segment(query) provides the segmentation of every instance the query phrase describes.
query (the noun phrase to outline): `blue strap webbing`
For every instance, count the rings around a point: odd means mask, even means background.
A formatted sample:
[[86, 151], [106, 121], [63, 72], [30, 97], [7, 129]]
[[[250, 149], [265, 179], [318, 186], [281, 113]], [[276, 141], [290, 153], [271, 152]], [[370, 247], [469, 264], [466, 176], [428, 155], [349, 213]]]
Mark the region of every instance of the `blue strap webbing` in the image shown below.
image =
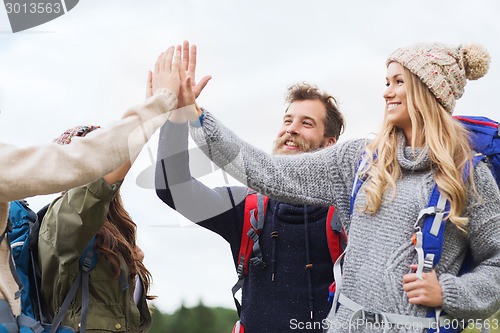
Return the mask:
[[[424, 258], [430, 254], [434, 255], [432, 267], [434, 266], [440, 261], [444, 239], [444, 233], [446, 222], [444, 213], [449, 211], [449, 202], [446, 201], [444, 208], [438, 208], [433, 214], [429, 214], [425, 216], [422, 229], [423, 238], [422, 242], [422, 246], [424, 254]], [[428, 201], [427, 207], [438, 207], [438, 203], [441, 196], [437, 185], [435, 185]], [[438, 229], [437, 233], [432, 230], [437, 230], [434, 221], [438, 218]]]
[[[424, 258], [433, 258], [431, 268], [437, 265], [441, 257], [444, 240], [444, 232], [446, 223], [445, 218], [445, 212], [449, 211], [449, 202], [441, 196], [437, 185], [435, 185], [432, 192], [427, 206], [424, 210], [429, 211], [429, 208], [436, 207], [433, 213], [426, 213], [423, 224], [422, 233], [423, 240], [422, 245], [424, 254]], [[352, 215], [355, 199], [365, 179], [359, 175], [365, 170], [369, 160], [366, 151], [359, 161], [354, 180], [350, 201], [350, 215]], [[480, 161], [485, 159], [485, 155], [479, 154], [473, 157], [472, 164], [474, 169]], [[464, 171], [464, 183], [468, 179], [470, 170], [467, 166]], [[440, 333], [453, 333], [458, 330], [445, 329], [441, 326]], [[436, 309], [432, 309], [426, 317], [436, 317]], [[339, 297], [335, 294], [334, 310]], [[428, 333], [433, 333], [438, 330], [428, 329]], [[336, 287], [341, 287], [338, 282]], [[377, 155], [373, 155], [374, 160]], [[340, 292], [338, 288], [336, 294]], [[341, 280], [337, 281], [337, 276], [335, 281], [340, 282]]]
[[89, 301], [89, 273], [95, 266], [97, 262], [97, 252], [93, 248], [95, 237], [93, 237], [82, 254], [79, 259], [80, 267], [79, 272], [69, 290], [53, 321], [50, 333], [56, 333], [62, 322], [64, 317], [77, 293], [78, 289], [82, 286], [82, 298], [81, 323], [80, 332], [85, 333]]
[[[439, 228], [439, 232], [435, 235], [433, 224], [435, 218], [435, 214], [430, 214], [425, 217], [422, 230], [423, 236], [423, 245], [424, 257], [428, 254], [434, 254], [433, 266], [437, 265], [441, 257], [444, 240], [444, 231], [446, 223], [444, 216]], [[427, 208], [432, 207], [437, 207], [440, 195], [437, 185], [435, 185], [431, 194]], [[473, 157], [472, 164], [475, 169], [476, 165], [486, 157], [483, 155], [477, 155]], [[467, 181], [469, 174], [469, 169], [467, 166], [464, 171], [464, 182]], [[444, 210], [445, 212], [449, 211], [449, 203], [447, 200]]]
[[[424, 257], [428, 254], [434, 254], [434, 259], [432, 265], [432, 267], [436, 266], [441, 258], [444, 240], [444, 233], [446, 222], [443, 218], [437, 235], [433, 235], [431, 231], [435, 216], [428, 214], [424, 220], [424, 224], [422, 229], [423, 237], [423, 243], [422, 247], [424, 252]], [[436, 206], [440, 195], [437, 185], [435, 185], [429, 201], [428, 207]], [[460, 327], [455, 329], [451, 327], [453, 325], [446, 325], [448, 326], [438, 328], [440, 333], [455, 333], [461, 331]], [[473, 168], [475, 168], [479, 162], [485, 158], [485, 156], [479, 154], [473, 157], [472, 164]], [[436, 309], [431, 309], [426, 316], [432, 318], [436, 317]], [[468, 179], [470, 170], [467, 166], [464, 171], [464, 183]], [[439, 331], [437, 329], [430, 328], [427, 333], [434, 333]], [[449, 203], [447, 200], [445, 210], [449, 211]], [[446, 314], [443, 311], [442, 314]]]
[[[32, 332], [37, 333], [42, 333], [44, 332], [44, 328], [40, 322], [32, 318], [22, 314], [21, 315], [17, 317], [17, 323], [20, 328], [23, 327], [29, 328]], [[21, 328], [20, 331], [22, 331]]]
[[0, 299], [0, 332], [3, 333], [17, 333], [18, 331], [18, 326], [15, 318], [13, 314], [9, 303], [5, 300], [4, 299]]
[[[355, 179], [354, 177], [350, 201], [350, 215], [352, 215], [353, 210], [355, 201], [358, 193], [366, 177], [362, 174], [367, 168], [369, 164], [370, 160], [368, 153], [365, 151], [362, 155], [358, 164], [355, 174]], [[372, 157], [372, 160], [375, 160], [376, 156], [375, 153]]]

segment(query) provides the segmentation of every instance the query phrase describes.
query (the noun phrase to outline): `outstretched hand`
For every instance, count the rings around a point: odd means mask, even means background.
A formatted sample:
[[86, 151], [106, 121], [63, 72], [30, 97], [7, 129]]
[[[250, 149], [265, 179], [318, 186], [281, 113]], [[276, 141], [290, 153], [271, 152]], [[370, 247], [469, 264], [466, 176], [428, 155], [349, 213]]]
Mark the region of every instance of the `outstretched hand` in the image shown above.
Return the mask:
[[170, 117], [170, 121], [178, 123], [183, 123], [189, 121], [196, 121], [199, 117], [199, 110], [196, 104], [195, 100], [195, 96], [193, 90], [193, 86], [191, 81], [191, 77], [188, 77], [182, 68], [179, 73], [181, 82], [179, 95], [178, 98], [178, 108], [172, 112]]
[[[184, 41], [182, 48], [182, 56], [183, 68], [186, 72], [185, 74], [186, 80], [189, 80], [188, 84], [191, 86], [194, 99], [198, 98], [198, 97], [211, 78], [211, 76], [204, 76], [197, 84], [195, 79], [197, 60], [197, 49], [196, 45], [190, 45], [188, 41]], [[179, 107], [187, 106], [194, 103], [191, 97], [187, 91], [182, 91], [186, 86], [186, 82], [181, 83], [181, 90], [179, 98]]]
[[[151, 97], [157, 89], [168, 88], [178, 96], [178, 109], [171, 114], [170, 120], [177, 122], [192, 121], [197, 120], [200, 112], [196, 105], [195, 101], [212, 76], [205, 76], [196, 84], [195, 77], [197, 58], [197, 50], [196, 45], [190, 45], [188, 41], [184, 41], [182, 47], [179, 45], [175, 48], [172, 46], [160, 54], [155, 65], [154, 73], [149, 70], [146, 85], [146, 98]], [[180, 64], [181, 54], [182, 52], [182, 64]]]
[[149, 71], [146, 93], [146, 97], [150, 96], [160, 89], [170, 89], [174, 94], [178, 95], [180, 90], [180, 84], [181, 56], [181, 47], [177, 45], [177, 49], [172, 46], [159, 55], [156, 62], [153, 75]]
[[[428, 273], [423, 273], [423, 280], [418, 279], [416, 273], [411, 273], [403, 275], [403, 289], [406, 293], [410, 304], [417, 304], [432, 307], [441, 307], [443, 303], [442, 289], [437, 277], [435, 270]], [[409, 267], [413, 270], [417, 270], [417, 265], [412, 265]]]

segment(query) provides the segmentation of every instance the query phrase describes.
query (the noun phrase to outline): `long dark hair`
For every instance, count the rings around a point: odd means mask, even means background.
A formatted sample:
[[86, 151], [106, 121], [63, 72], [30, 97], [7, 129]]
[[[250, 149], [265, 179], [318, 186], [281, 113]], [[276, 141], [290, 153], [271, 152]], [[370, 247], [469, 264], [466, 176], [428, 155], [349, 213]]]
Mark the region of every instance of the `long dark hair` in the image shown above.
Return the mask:
[[144, 292], [148, 301], [157, 297], [148, 295], [149, 288], [152, 282], [152, 278], [151, 274], [138, 257], [136, 249], [136, 231], [137, 227], [126, 210], [124, 208], [119, 189], [110, 203], [109, 210], [106, 219], [103, 225], [96, 235], [95, 246], [111, 265], [117, 277], [120, 273], [120, 260], [119, 255], [121, 255], [129, 269], [130, 273], [129, 278], [139, 274], [144, 283], [145, 287]]
[[[122, 256], [130, 272], [129, 278], [133, 278], [138, 273], [145, 285], [144, 292], [148, 301], [157, 297], [148, 295], [149, 288], [152, 281], [152, 277], [150, 273], [139, 258], [137, 253], [136, 236], [136, 231], [137, 227], [126, 210], [124, 209], [119, 190], [118, 190], [110, 203], [108, 213], [105, 221], [103, 225], [96, 235], [94, 245], [104, 256], [109, 261], [116, 276], [120, 275], [120, 259], [118, 253]], [[83, 126], [78, 126], [68, 129], [59, 137], [54, 140], [54, 142], [63, 145], [70, 144], [74, 137], [84, 137], [89, 133], [101, 127], [100, 126], [88, 125]]]

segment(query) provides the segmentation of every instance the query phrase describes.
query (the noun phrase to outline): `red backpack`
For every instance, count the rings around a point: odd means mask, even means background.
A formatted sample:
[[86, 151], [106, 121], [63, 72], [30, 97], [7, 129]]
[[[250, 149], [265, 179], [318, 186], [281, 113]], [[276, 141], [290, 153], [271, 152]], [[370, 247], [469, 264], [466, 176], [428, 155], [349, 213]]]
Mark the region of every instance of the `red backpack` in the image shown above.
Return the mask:
[[[245, 199], [243, 228], [236, 271], [239, 279], [232, 289], [233, 296], [239, 315], [241, 309], [241, 305], [236, 297], [236, 293], [242, 288], [244, 280], [248, 273], [249, 264], [255, 265], [259, 267], [264, 267], [266, 265], [262, 259], [262, 253], [259, 243], [259, 236], [264, 224], [267, 206], [269, 198], [252, 190], [249, 190]], [[333, 264], [345, 249], [347, 244], [347, 237], [342, 226], [338, 215], [333, 206], [330, 206], [328, 212], [326, 220], [326, 232], [329, 251]], [[238, 320], [233, 329], [232, 333], [244, 333], [244, 329]], [[329, 299], [331, 301], [335, 285], [334, 281], [329, 289], [330, 296]], [[272, 238], [278, 236], [271, 234]]]

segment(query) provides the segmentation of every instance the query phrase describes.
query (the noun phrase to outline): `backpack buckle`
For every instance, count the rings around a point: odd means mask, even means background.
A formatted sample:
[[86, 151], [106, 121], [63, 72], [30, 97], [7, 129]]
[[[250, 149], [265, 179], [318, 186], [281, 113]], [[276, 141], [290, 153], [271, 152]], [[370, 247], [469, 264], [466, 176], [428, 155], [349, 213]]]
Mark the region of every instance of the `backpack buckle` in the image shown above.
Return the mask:
[[86, 257], [83, 261], [82, 266], [82, 270], [85, 272], [89, 271], [91, 266], [92, 262], [91, 258]]
[[434, 254], [428, 253], [425, 258], [424, 260], [423, 267], [423, 272], [428, 273], [432, 271], [434, 264]]
[[240, 258], [240, 262], [236, 268], [236, 270], [238, 278], [242, 278], [244, 274], [244, 261], [245, 259], [243, 254]]
[[255, 265], [253, 266], [261, 267], [259, 268], [263, 269], [268, 265], [261, 259], [263, 258], [253, 257], [250, 260], [250, 264]]
[[251, 228], [248, 232], [247, 234], [250, 239], [253, 239], [251, 240], [255, 242], [254, 243], [258, 241], [259, 237], [258, 233], [254, 230], [256, 229]]
[[93, 261], [93, 256], [94, 254], [91, 248], [86, 254], [85, 257], [81, 263], [81, 268], [83, 272], [88, 272], [92, 269]]
[[379, 324], [384, 322], [383, 317], [378, 313], [370, 311], [363, 310], [362, 313], [362, 319], [365, 321]]

